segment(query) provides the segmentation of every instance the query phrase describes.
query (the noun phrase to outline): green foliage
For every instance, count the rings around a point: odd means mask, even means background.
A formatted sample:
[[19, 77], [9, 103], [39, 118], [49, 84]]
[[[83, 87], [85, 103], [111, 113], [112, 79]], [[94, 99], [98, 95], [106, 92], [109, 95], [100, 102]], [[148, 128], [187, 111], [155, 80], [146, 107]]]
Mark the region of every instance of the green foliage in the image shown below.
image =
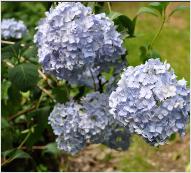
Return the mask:
[[62, 103], [64, 103], [68, 101], [69, 99], [69, 93], [70, 95], [69, 90], [67, 87], [68, 86], [63, 85], [65, 86], [61, 86], [53, 88], [52, 93], [55, 98], [57, 102]]
[[47, 154], [45, 153], [56, 155], [54, 156], [58, 156], [60, 153], [60, 152], [57, 147], [57, 144], [55, 143], [51, 143], [47, 144], [42, 152], [42, 154]]
[[165, 11], [169, 3], [170, 2], [153, 2], [149, 4], [149, 7], [154, 9], [158, 11], [162, 17], [163, 11]]
[[[1, 67], [1, 101], [2, 115], [1, 119], [2, 171], [58, 171], [59, 167], [57, 163], [62, 152], [57, 148], [52, 130], [48, 124], [48, 117], [56, 101], [63, 104], [72, 98], [78, 101], [82, 97], [92, 90], [84, 86], [71, 86], [65, 81], [59, 81], [52, 76], [46, 74], [46, 76], [39, 75], [40, 67], [38, 61], [37, 49], [33, 42], [33, 37], [37, 24], [41, 18], [45, 17], [45, 11], [48, 11], [51, 6], [55, 6], [55, 2], [2, 2], [2, 18], [15, 18], [24, 21], [28, 28], [29, 32], [22, 40], [8, 40], [8, 42], [2, 42], [1, 53], [2, 60]], [[108, 10], [107, 3], [101, 2], [82, 2], [87, 6], [91, 7], [95, 14], [105, 12], [114, 23], [125, 41], [125, 45], [128, 51], [128, 65], [137, 65], [142, 62], [144, 62], [150, 58], [167, 57], [162, 51], [168, 49], [164, 44], [170, 39], [171, 50], [177, 49], [172, 42], [176, 37], [178, 41], [182, 38], [188, 39], [186, 33], [182, 32], [178, 38], [177, 33], [168, 31], [168, 28], [165, 36], [158, 40], [158, 45], [157, 50], [160, 50], [160, 55], [156, 49], [148, 47], [153, 35], [149, 33], [152, 29], [150, 27], [151, 23], [140, 20], [141, 27], [137, 28], [139, 16], [143, 14], [151, 14], [158, 17], [153, 25], [157, 24], [155, 30], [159, 28], [158, 24], [164, 16], [164, 12], [168, 8], [169, 2], [156, 2], [148, 3], [148, 7], [141, 7], [138, 12], [133, 13], [132, 17], [122, 13], [117, 12], [112, 8], [116, 5], [112, 2], [111, 6], [112, 10]], [[133, 157], [129, 156], [121, 161], [123, 164], [119, 170], [128, 171], [145, 171], [149, 170], [153, 167], [139, 155], [139, 152], [133, 151], [135, 154]], [[177, 12], [189, 8], [185, 6], [177, 6], [166, 16], [166, 20]], [[179, 62], [175, 69], [182, 68], [182, 57], [175, 60], [171, 60], [172, 63]], [[110, 72], [101, 74], [108, 80], [114, 75], [112, 69]], [[138, 32], [143, 30], [146, 32], [145, 26], [147, 29], [148, 37], [142, 36]], [[113, 156], [109, 154], [103, 159], [107, 162], [111, 161]], [[181, 54], [185, 55], [185, 50], [183, 46]], [[172, 134], [171, 139], [174, 140], [175, 138]], [[189, 74], [185, 73], [186, 74], [188, 79]], [[135, 168], [139, 164], [139, 168]], [[54, 161], [50, 160], [51, 157]]]
[[140, 14], [146, 13], [151, 14], [158, 17], [159, 15], [156, 10], [153, 9], [148, 7], [141, 7], [138, 12], [137, 15], [142, 15]]
[[120, 14], [121, 13], [116, 12], [113, 12], [109, 13], [109, 15], [110, 19], [114, 21], [115, 25], [117, 25], [117, 30], [122, 33], [124, 38], [125, 38], [127, 34], [128, 37], [134, 37], [135, 28], [137, 17], [135, 17], [132, 19], [131, 20], [128, 16]]
[[15, 44], [2, 47], [1, 51], [1, 55], [2, 59], [16, 58], [18, 59], [24, 50], [23, 46], [22, 48], [21, 46], [21, 42], [20, 44], [19, 42]]
[[147, 47], [149, 46], [141, 46], [140, 49], [140, 60], [144, 63], [149, 59], [151, 58], [156, 59], [157, 58], [161, 58], [161, 57], [157, 50], [151, 49], [151, 50]]
[[21, 64], [13, 68], [9, 69], [8, 74], [8, 76], [13, 85], [15, 86], [22, 91], [26, 91], [33, 88], [37, 83], [39, 79], [38, 74], [38, 70], [37, 72], [38, 66], [35, 65], [30, 63], [25, 63], [27, 64]]
[[187, 6], [178, 6], [174, 8], [169, 15], [169, 17], [173, 15], [175, 12], [182, 11], [190, 8]]

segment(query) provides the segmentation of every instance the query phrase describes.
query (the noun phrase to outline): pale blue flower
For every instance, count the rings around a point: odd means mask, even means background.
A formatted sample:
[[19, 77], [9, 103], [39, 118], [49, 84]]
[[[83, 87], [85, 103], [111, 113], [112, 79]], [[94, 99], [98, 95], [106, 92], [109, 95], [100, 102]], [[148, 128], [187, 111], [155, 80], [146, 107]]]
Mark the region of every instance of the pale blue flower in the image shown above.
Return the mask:
[[145, 138], [150, 143], [155, 145], [164, 144], [166, 141], [173, 133], [178, 132], [183, 137], [188, 119], [189, 106], [190, 102], [189, 99], [190, 93], [186, 86], [186, 80], [180, 80], [178, 82], [174, 73], [170, 68], [170, 65], [166, 63], [162, 63], [159, 59], [149, 59], [144, 65], [140, 65], [135, 67], [129, 67], [122, 72], [121, 78], [118, 83], [116, 90], [111, 93], [109, 100], [110, 112], [113, 114], [114, 118], [118, 120], [125, 125], [129, 127], [131, 132], [135, 132]]
[[69, 81], [70, 83], [74, 83], [74, 80], [78, 85], [82, 80], [85, 81], [90, 77], [85, 74], [89, 73], [89, 68], [95, 70], [99, 73], [103, 71], [107, 71], [112, 65], [118, 68], [121, 63], [120, 56], [125, 53], [125, 49], [122, 46], [122, 40], [120, 34], [117, 32], [113, 22], [104, 14], [98, 14], [96, 15], [92, 14], [92, 10], [88, 7], [83, 6], [81, 3], [67, 2], [63, 2], [58, 5], [55, 9], [51, 9], [50, 12], [46, 12], [46, 18], [40, 21], [37, 28], [37, 32], [34, 38], [34, 42], [37, 44], [38, 50], [39, 61], [42, 65], [45, 72], [54, 75], [60, 79], [64, 79]]
[[12, 38], [17, 39], [21, 39], [27, 32], [27, 28], [24, 23], [24, 22], [20, 20], [18, 21], [13, 18], [11, 19], [3, 19], [1, 22], [1, 37], [4, 39], [10, 39]]

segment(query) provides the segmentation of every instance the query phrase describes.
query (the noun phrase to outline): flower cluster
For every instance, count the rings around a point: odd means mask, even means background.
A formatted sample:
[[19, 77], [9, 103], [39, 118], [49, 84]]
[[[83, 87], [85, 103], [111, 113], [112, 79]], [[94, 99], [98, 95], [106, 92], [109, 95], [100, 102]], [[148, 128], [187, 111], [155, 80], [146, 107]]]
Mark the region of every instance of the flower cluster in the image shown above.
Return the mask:
[[[57, 139], [58, 147], [69, 153], [74, 154], [78, 152], [88, 144], [93, 143], [102, 143], [107, 145], [112, 148], [128, 149], [129, 143], [129, 139], [130, 135], [128, 130], [115, 122], [112, 116], [109, 112], [108, 108], [108, 96], [95, 92], [88, 95], [82, 99], [80, 104], [72, 102], [72, 101], [65, 104], [57, 104], [54, 108], [49, 117], [49, 122], [53, 128], [54, 132], [58, 137]], [[122, 140], [117, 140], [119, 136]]]
[[107, 70], [106, 66], [107, 67], [112, 64], [115, 66], [117, 61], [117, 65], [121, 64], [119, 61], [119, 56], [124, 54], [125, 50], [122, 46], [122, 41], [119, 34], [116, 30], [113, 22], [104, 14], [98, 14], [96, 15], [92, 14], [91, 8], [83, 6], [80, 2], [76, 3], [72, 2], [62, 2], [55, 8], [46, 13], [46, 18], [41, 20], [37, 28], [38, 30], [34, 38], [34, 42], [38, 45], [38, 51], [39, 61], [42, 65], [45, 72], [49, 73], [54, 75], [60, 79], [64, 79], [72, 82], [80, 82], [80, 78], [87, 78], [86, 74], [88, 73], [89, 69], [95, 69], [99, 72], [103, 70]]
[[114, 115], [114, 118], [118, 120], [125, 125], [129, 127], [131, 132], [134, 132], [140, 135], [144, 138], [150, 143], [154, 145], [164, 144], [170, 135], [176, 132], [180, 133], [181, 136], [184, 135], [185, 128], [188, 120], [189, 102], [190, 91], [186, 87], [186, 83], [185, 79], [177, 81], [173, 70], [171, 69], [169, 64], [160, 62], [160, 59], [149, 59], [145, 64], [134, 67], [128, 67], [121, 76], [121, 78], [118, 83], [118, 86], [115, 91], [112, 92], [109, 99], [110, 112]]
[[80, 110], [82, 107], [78, 104], [71, 101], [71, 102], [66, 103], [66, 105], [57, 103], [54, 108], [49, 117], [49, 125], [50, 123], [53, 129], [54, 133], [54, 134], [58, 136], [57, 139], [58, 148], [62, 149], [67, 152], [73, 154], [74, 154], [81, 150], [85, 145], [85, 140], [84, 136], [81, 135], [78, 129], [78, 124], [80, 120], [80, 116], [82, 116], [82, 112], [80, 112]]
[[22, 22], [24, 21], [16, 21], [16, 20], [12, 18], [13, 19], [3, 19], [1, 23], [1, 37], [5, 39], [15, 38], [16, 39], [20, 39], [27, 33], [27, 29], [24, 23]]

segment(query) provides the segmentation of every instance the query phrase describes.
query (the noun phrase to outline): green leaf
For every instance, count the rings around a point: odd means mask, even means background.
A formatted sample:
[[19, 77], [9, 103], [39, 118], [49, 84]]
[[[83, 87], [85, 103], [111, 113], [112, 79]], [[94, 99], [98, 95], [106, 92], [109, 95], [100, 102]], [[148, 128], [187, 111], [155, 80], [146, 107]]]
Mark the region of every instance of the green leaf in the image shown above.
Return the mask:
[[15, 159], [20, 158], [31, 158], [31, 156], [27, 153], [21, 150], [17, 149], [13, 156], [11, 156]]
[[1, 128], [4, 129], [2, 128], [6, 128], [10, 127], [9, 123], [8, 122], [5, 118], [1, 117]]
[[24, 54], [23, 52], [23, 57], [27, 58], [28, 60], [34, 63], [38, 63], [37, 54], [37, 49], [34, 45], [33, 47], [31, 47], [25, 50]]
[[137, 15], [137, 16], [144, 13], [151, 14], [157, 17], [159, 16], [156, 10], [148, 7], [141, 7], [138, 12]]
[[38, 140], [43, 140], [43, 133], [45, 129], [48, 125], [48, 117], [50, 113], [51, 109], [51, 107], [50, 106], [46, 106], [42, 108], [40, 108], [30, 113], [28, 113], [26, 117], [27, 117], [28, 121], [30, 121], [32, 117], [33, 119], [33, 120], [36, 124], [36, 126], [34, 128], [34, 132], [31, 134], [26, 143], [26, 145], [30, 147], [34, 145], [36, 143], [40, 141]]
[[18, 149], [12, 149], [2, 152], [3, 157], [6, 158], [7, 158], [7, 157], [12, 159], [13, 160], [19, 158], [31, 158], [31, 156], [27, 153], [22, 150]]
[[117, 25], [117, 30], [125, 35], [126, 32], [129, 36], [130, 37], [134, 37], [134, 34], [136, 22], [137, 16], [132, 20], [127, 16], [117, 12], [112, 12], [107, 16], [111, 17], [109, 18], [114, 21], [115, 25]]
[[166, 8], [168, 6], [169, 2], [151, 2], [153, 3], [149, 3], [149, 7], [154, 9], [157, 10], [162, 16], [162, 13]]
[[140, 52], [140, 58], [143, 63], [148, 60], [147, 55], [147, 47], [146, 46], [142, 46], [139, 48]]
[[18, 56], [21, 55], [24, 50], [24, 48], [20, 46], [20, 45], [19, 41], [18, 43], [16, 43], [12, 45], [7, 45], [2, 47], [1, 51], [1, 55], [2, 59], [11, 58], [15, 57], [16, 58], [20, 57]]
[[176, 133], [173, 133], [169, 138], [170, 141], [174, 141], [176, 138]]
[[171, 14], [170, 12], [169, 17], [173, 15], [175, 12], [182, 11], [190, 8], [187, 6], [179, 6], [177, 7], [171, 11]]
[[1, 87], [1, 99], [6, 100], [8, 99], [8, 90], [11, 85], [11, 82], [6, 80], [3, 80]]
[[158, 53], [159, 52], [153, 49], [149, 50], [148, 47], [149, 46], [142, 46], [139, 48], [140, 52], [140, 58], [143, 63], [145, 63], [148, 59], [152, 58], [156, 59], [154, 58], [161, 58], [160, 54]]
[[60, 152], [57, 147], [57, 144], [55, 143], [50, 143], [46, 145], [42, 153], [43, 154], [49, 153], [54, 155], [57, 156], [61, 153]]
[[8, 72], [8, 76], [13, 85], [14, 85], [19, 89], [22, 91], [26, 91], [33, 88], [37, 83], [39, 79], [38, 72], [37, 70], [38, 68], [39, 67], [30, 63], [25, 63], [27, 64], [23, 64], [13, 67], [15, 68], [10, 68]]
[[55, 97], [56, 101], [60, 103], [64, 103], [68, 101], [69, 99], [70, 94], [68, 88], [64, 85], [65, 86], [60, 86], [53, 89], [52, 92], [53, 96]]
[[14, 139], [14, 135], [15, 135], [12, 129], [11, 130], [11, 126], [8, 127], [7, 123], [6, 122], [2, 122], [2, 124], [4, 127], [5, 128], [1, 128], [1, 151], [4, 151], [9, 149], [13, 147], [13, 142], [15, 142]]
[[108, 17], [112, 20], [114, 20], [118, 17], [122, 15], [121, 13], [117, 12], [112, 12], [108, 14]]
[[21, 94], [19, 90], [18, 91], [18, 87], [17, 89], [14, 85], [11, 85], [11, 87], [9, 87], [8, 91], [9, 103], [10, 101], [13, 105], [13, 107], [18, 105], [19, 104], [20, 105], [21, 98]]
[[153, 58], [153, 59], [160, 58], [161, 60], [161, 57], [158, 51], [154, 49], [150, 50], [150, 51], [147, 56], [148, 56], [148, 59]]
[[39, 172], [47, 172], [48, 170], [49, 169], [45, 166], [46, 165], [40, 164], [36, 167], [38, 173]]

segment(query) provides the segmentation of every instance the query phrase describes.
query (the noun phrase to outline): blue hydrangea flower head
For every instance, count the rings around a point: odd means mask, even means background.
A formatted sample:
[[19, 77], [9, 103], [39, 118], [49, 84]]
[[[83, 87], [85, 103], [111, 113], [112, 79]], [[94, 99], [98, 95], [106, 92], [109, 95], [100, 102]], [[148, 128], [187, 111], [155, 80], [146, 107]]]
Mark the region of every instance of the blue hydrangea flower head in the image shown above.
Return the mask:
[[56, 140], [59, 148], [69, 153], [74, 154], [78, 152], [83, 148], [85, 147], [86, 142], [84, 136], [81, 135], [78, 130], [78, 123], [80, 119], [80, 115], [79, 114], [81, 107], [80, 105], [72, 101], [65, 104], [56, 104], [54, 108], [49, 117], [49, 125], [50, 123], [52, 127], [55, 135], [57, 135], [57, 139]]
[[125, 125], [129, 127], [131, 132], [134, 132], [140, 135], [147, 140], [150, 144], [157, 145], [164, 144], [167, 140], [173, 133], [178, 132], [182, 137], [184, 134], [185, 128], [188, 121], [188, 116], [190, 101], [189, 102], [190, 93], [186, 86], [186, 80], [177, 80], [173, 70], [170, 69], [170, 65], [166, 63], [162, 63], [159, 59], [149, 59], [145, 64], [134, 67], [129, 67], [122, 72], [121, 78], [118, 83], [116, 90], [111, 93], [109, 100], [110, 112], [113, 114], [114, 118], [118, 120]]
[[[109, 112], [108, 100], [108, 96], [104, 94], [100, 94], [99, 92], [95, 92], [88, 95], [82, 99], [80, 103], [76, 103], [72, 101], [68, 102], [65, 104], [56, 104], [54, 108], [49, 117], [49, 124], [51, 124], [54, 133], [57, 137], [56, 141], [58, 145], [58, 148], [63, 150], [71, 154], [75, 154], [81, 150], [89, 144], [96, 143], [96, 144], [101, 143], [106, 145], [112, 148], [116, 149], [121, 148], [126, 150], [129, 145], [129, 131], [125, 130], [124, 129], [128, 129], [117, 123], [117, 126], [113, 117]], [[116, 140], [117, 138], [118, 134], [124, 141], [120, 141]], [[125, 131], [119, 131], [119, 127], [123, 129]]]
[[1, 37], [4, 39], [10, 39], [12, 38], [17, 39], [21, 39], [27, 32], [27, 28], [24, 23], [23, 21], [17, 21], [13, 18], [11, 19], [3, 19], [1, 22]]
[[62, 2], [55, 8], [46, 13], [46, 18], [40, 21], [37, 28], [37, 32], [34, 38], [34, 42], [37, 44], [38, 50], [39, 61], [42, 65], [45, 72], [52, 74], [59, 78], [68, 80], [77, 81], [81, 76], [75, 74], [82, 74], [87, 72], [89, 68], [100, 70], [104, 69], [106, 64], [115, 64], [115, 63], [120, 55], [124, 54], [125, 50], [122, 46], [122, 41], [119, 34], [116, 30], [113, 22], [107, 17], [103, 14], [93, 15], [91, 8], [83, 6], [80, 2]]
[[87, 95], [87, 96], [82, 99], [81, 103], [85, 112], [86, 112], [85, 116], [81, 116], [81, 121], [79, 122], [79, 126], [81, 130], [82, 134], [84, 134], [87, 140], [89, 140], [92, 142], [96, 143], [96, 141], [99, 141], [100, 144], [100, 139], [102, 139], [106, 129], [107, 128], [110, 126], [111, 122], [113, 119], [112, 115], [109, 113], [108, 96], [102, 93], [102, 94], [98, 92], [94, 92]]

